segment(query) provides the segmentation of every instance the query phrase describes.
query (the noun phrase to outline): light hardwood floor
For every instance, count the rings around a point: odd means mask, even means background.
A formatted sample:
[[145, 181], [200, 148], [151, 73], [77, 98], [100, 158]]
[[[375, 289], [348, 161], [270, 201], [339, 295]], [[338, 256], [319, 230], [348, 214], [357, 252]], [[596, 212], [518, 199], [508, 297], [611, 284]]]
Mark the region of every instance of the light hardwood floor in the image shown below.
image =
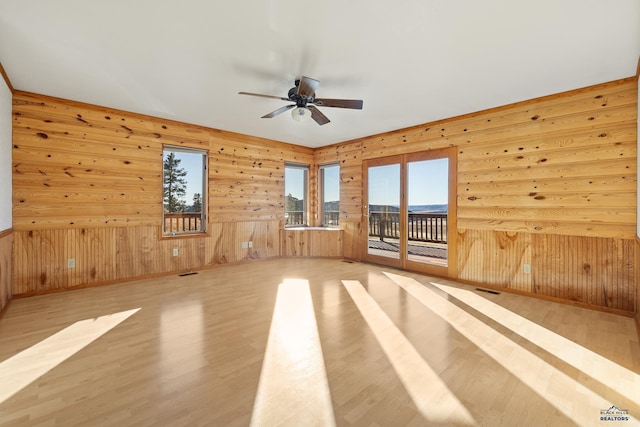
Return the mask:
[[[307, 425], [372, 426], [475, 425], [490, 426], [637, 425], [640, 418], [640, 349], [633, 319], [504, 293], [495, 295], [453, 282], [374, 265], [335, 260], [298, 258], [269, 260], [202, 271], [195, 275], [167, 277], [14, 300], [0, 319], [0, 425], [5, 426], [186, 426]], [[615, 406], [628, 412], [629, 422], [600, 422], [601, 412]]]

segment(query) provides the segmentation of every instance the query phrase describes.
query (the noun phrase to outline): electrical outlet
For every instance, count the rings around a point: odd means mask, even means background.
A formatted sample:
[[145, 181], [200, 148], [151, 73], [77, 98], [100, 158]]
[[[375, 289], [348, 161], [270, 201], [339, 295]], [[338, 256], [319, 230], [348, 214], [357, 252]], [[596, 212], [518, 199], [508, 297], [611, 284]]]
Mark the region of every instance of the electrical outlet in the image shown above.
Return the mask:
[[241, 245], [243, 249], [245, 249], [249, 247], [249, 243], [247, 242], [242, 242]]
[[70, 268], [75, 268], [75, 259], [73, 258], [69, 258], [67, 261], [67, 267]]
[[523, 270], [525, 274], [530, 274], [531, 272], [531, 265], [529, 264], [524, 264], [523, 266]]
[[179, 255], [179, 249], [177, 248], [173, 248], [173, 252], [172, 253], [174, 257]]
[[251, 248], [253, 248], [253, 242], [251, 241], [248, 242], [248, 247]]

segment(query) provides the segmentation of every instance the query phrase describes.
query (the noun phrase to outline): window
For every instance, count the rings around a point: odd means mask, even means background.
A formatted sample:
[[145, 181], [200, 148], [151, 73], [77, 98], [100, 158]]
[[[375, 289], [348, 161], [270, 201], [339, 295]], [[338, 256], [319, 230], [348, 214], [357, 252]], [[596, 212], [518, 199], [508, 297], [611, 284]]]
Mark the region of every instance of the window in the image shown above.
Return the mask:
[[338, 164], [328, 164], [326, 165], [321, 165], [319, 169], [320, 211], [322, 226], [337, 226], [339, 223], [340, 201], [340, 168]]
[[191, 234], [206, 231], [206, 211], [207, 154], [205, 150], [190, 149], [179, 147], [165, 146], [163, 150], [163, 235]]
[[307, 186], [309, 166], [305, 165], [285, 163], [285, 212], [286, 226], [303, 225], [307, 225]]

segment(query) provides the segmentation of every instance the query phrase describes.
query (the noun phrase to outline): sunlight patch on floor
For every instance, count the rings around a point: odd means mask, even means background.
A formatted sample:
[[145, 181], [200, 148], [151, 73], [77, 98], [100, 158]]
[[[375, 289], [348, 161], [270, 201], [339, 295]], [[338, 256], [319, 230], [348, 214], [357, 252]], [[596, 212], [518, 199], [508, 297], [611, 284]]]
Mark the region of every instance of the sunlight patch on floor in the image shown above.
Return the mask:
[[[610, 407], [612, 403], [506, 337], [481, 321], [412, 278], [385, 272], [385, 275], [436, 314], [446, 321], [466, 338], [571, 420], [579, 425], [591, 425], [599, 421], [600, 411]], [[630, 420], [637, 423], [637, 419], [630, 416]]]
[[445, 423], [461, 425], [476, 425], [473, 417], [422, 357], [415, 348], [368, 293], [359, 281], [350, 280], [341, 281], [372, 331], [417, 408], [427, 421], [431, 423]]
[[163, 391], [171, 393], [178, 390], [191, 388], [191, 383], [197, 381], [197, 375], [187, 375], [203, 368], [207, 363], [205, 356], [204, 343], [206, 338], [204, 330], [204, 315], [202, 306], [200, 301], [178, 301], [165, 305], [160, 313], [159, 336], [159, 355], [160, 383]]
[[608, 359], [572, 341], [486, 299], [470, 291], [437, 283], [431, 281], [431, 284], [464, 303], [477, 310], [526, 339], [598, 381], [613, 389], [620, 394], [640, 404], [640, 375], [615, 363]]
[[25, 350], [0, 363], [0, 404], [6, 401], [21, 390], [72, 356], [140, 310], [138, 308], [95, 318], [79, 321]]
[[335, 426], [335, 419], [321, 345], [308, 280], [287, 279], [279, 286], [257, 393], [251, 421], [251, 426]]

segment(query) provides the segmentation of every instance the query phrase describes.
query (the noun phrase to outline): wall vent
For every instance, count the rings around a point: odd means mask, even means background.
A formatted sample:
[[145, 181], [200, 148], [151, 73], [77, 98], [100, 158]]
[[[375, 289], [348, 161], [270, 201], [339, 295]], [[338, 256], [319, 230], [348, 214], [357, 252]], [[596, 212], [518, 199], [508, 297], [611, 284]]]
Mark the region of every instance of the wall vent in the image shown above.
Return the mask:
[[501, 293], [497, 291], [484, 289], [478, 288], [475, 289], [478, 291], [480, 291], [496, 295], [500, 295]]
[[181, 277], [186, 276], [198, 274], [198, 272], [186, 272], [188, 273], [184, 273], [177, 275]]

